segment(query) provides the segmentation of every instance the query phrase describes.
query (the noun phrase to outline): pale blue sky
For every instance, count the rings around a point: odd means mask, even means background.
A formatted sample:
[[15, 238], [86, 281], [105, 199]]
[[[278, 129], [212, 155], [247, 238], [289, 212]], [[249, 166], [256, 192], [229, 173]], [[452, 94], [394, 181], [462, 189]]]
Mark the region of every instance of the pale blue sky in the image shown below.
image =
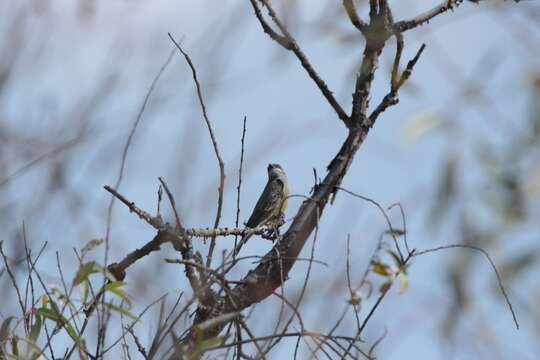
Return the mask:
[[[139, 1], [97, 1], [94, 15], [82, 21], [72, 1], [51, 1], [54, 9], [30, 14], [18, 70], [0, 107], [1, 121], [13, 131], [46, 138], [71, 138], [78, 104], [91, 95], [91, 90], [113, 71], [119, 81], [88, 119], [89, 140], [76, 147], [65, 178], [82, 203], [82, 212], [70, 216], [71, 206], [59, 196], [46, 213], [32, 212], [35, 198], [47, 190], [41, 182], [45, 165], [38, 166], [0, 190], [1, 199], [19, 204], [9, 216], [13, 224], [25, 221], [30, 239], [36, 244], [49, 241], [48, 257], [53, 260], [55, 251], [81, 246], [89, 239], [104, 236], [108, 196], [101, 186], [115, 182], [122, 146], [149, 85], [171, 50], [168, 31], [180, 40], [197, 67], [213, 125], [226, 166], [227, 181], [222, 225], [233, 226], [242, 118], [248, 116], [241, 220], [245, 220], [266, 180], [266, 163], [279, 162], [287, 172], [293, 193], [308, 194], [313, 182], [312, 168], [316, 168], [320, 177], [346, 135], [345, 129], [292, 54], [283, 51], [263, 33], [247, 1]], [[343, 186], [378, 201], [384, 206], [400, 201], [407, 213], [410, 246], [424, 248], [456, 241], [450, 228], [433, 235], [426, 228], [425, 219], [449, 144], [436, 131], [410, 145], [404, 141], [404, 127], [422, 113], [440, 114], [467, 131], [452, 144], [461, 158], [468, 159], [466, 143], [483, 136], [490, 142], [505, 143], [507, 131], [516, 128], [526, 112], [527, 70], [538, 66], [539, 47], [538, 27], [524, 13], [539, 10], [538, 1], [509, 2], [494, 1], [495, 6], [468, 4], [405, 35], [404, 63], [412, 57], [422, 42], [428, 45], [411, 78], [411, 84], [401, 92], [400, 103], [383, 114], [358, 153]], [[156, 211], [157, 176], [164, 176], [174, 191], [181, 214], [190, 227], [207, 227], [214, 221], [218, 166], [196, 100], [189, 70], [181, 57], [175, 57], [154, 92], [129, 154], [121, 192], [146, 210]], [[439, 324], [449, 297], [444, 274], [447, 255], [440, 253], [417, 259], [410, 271], [410, 290], [402, 295], [393, 290], [366, 329], [366, 341], [373, 341], [387, 328], [389, 333], [380, 347], [381, 359], [472, 359], [484, 350], [475, 350], [466, 336], [452, 353], [440, 342]], [[347, 295], [346, 284], [334, 281], [343, 275], [347, 233], [351, 235], [353, 278], [359, 278], [385, 224], [373, 206], [339, 193], [336, 203], [325, 210], [315, 256], [330, 266], [314, 266], [303, 309], [309, 329], [324, 331], [335, 321]], [[354, 35], [341, 8], [336, 8], [337, 16], [321, 13], [326, 1], [299, 1], [299, 16], [292, 30], [310, 60], [348, 112], [353, 84], [352, 70], [362, 52], [363, 41], [339, 44], [340, 35]], [[523, 329], [516, 333], [509, 314], [497, 293], [477, 302], [478, 311], [492, 322], [495, 337], [512, 339], [501, 356], [533, 359], [539, 348], [526, 312], [517, 307]], [[175, 255], [168, 249], [136, 264], [128, 273], [127, 282], [143, 282], [129, 289], [143, 288], [148, 295], [141, 307], [163, 293], [188, 286], [179, 277], [180, 269], [163, 263], [161, 259]], [[111, 258], [115, 260], [149, 240], [155, 232], [117, 203], [111, 237]], [[463, 110], [453, 119], [457, 93], [466, 79], [489, 87], [487, 94], [494, 98], [502, 123], [495, 125], [477, 110]], [[383, 53], [371, 100], [373, 107], [389, 88], [388, 73], [395, 45], [392, 40]], [[400, 19], [428, 8], [437, 1], [393, 2], [394, 18]], [[471, 284], [488, 292], [486, 277], [494, 276], [485, 262], [477, 261]], [[292, 296], [302, 280], [306, 264], [296, 266], [284, 290]], [[261, 240], [249, 242], [245, 253], [263, 254], [271, 245]], [[289, 354], [295, 341], [286, 342], [271, 355], [277, 359]], [[257, 306], [261, 312], [276, 314], [276, 301], [270, 299]], [[493, 70], [482, 74], [487, 53], [499, 60]], [[53, 282], [56, 263], [42, 261], [43, 270]], [[154, 267], [164, 281], [150, 281], [145, 272]], [[474, 318], [463, 326], [463, 334], [474, 334]], [[294, 198], [286, 215], [292, 216], [300, 203]], [[259, 321], [251, 325], [259, 335], [267, 334]], [[322, 23], [335, 24], [336, 29], [319, 31]], [[1, 9], [16, 9], [9, 1], [0, 1]], [[73, 263], [69, 251], [63, 257], [67, 267]], [[524, 290], [509, 286], [511, 300], [515, 292]], [[8, 231], [0, 235], [9, 244]], [[228, 249], [232, 240], [221, 240]], [[391, 218], [399, 223], [397, 211]]]

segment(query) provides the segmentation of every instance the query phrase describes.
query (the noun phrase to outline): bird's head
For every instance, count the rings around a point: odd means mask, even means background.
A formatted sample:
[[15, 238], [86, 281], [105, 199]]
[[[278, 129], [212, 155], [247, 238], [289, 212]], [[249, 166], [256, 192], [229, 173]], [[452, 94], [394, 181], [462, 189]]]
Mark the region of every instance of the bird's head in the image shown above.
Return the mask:
[[282, 167], [278, 164], [272, 163], [270, 163], [267, 169], [269, 178], [271, 179], [282, 176], [286, 176], [284, 171]]

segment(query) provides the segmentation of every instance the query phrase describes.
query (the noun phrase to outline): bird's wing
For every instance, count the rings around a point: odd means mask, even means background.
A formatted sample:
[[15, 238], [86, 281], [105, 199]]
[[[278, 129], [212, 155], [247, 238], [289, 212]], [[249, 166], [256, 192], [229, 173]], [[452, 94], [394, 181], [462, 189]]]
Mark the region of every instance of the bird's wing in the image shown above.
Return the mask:
[[278, 179], [274, 179], [266, 184], [262, 194], [261, 194], [249, 219], [246, 224], [249, 228], [254, 228], [262, 224], [273, 216], [275, 211], [283, 197], [283, 182]]

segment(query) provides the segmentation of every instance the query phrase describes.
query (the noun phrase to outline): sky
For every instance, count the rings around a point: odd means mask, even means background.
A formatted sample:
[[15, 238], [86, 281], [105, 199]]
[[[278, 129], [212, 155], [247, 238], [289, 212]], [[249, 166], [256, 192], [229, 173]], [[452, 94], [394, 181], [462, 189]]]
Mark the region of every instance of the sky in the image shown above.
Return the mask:
[[[266, 164], [277, 161], [286, 170], [292, 193], [307, 195], [313, 184], [313, 168], [320, 177], [345, 138], [347, 131], [294, 57], [265, 36], [246, 1], [100, 1], [86, 3], [59, 0], [14, 2], [0, 1], [0, 12], [16, 14], [24, 7], [19, 39], [8, 33], [9, 23], [0, 30], [5, 45], [11, 39], [16, 68], [0, 98], [0, 128], [14, 143], [4, 142], [5, 159], [14, 159], [2, 174], [12, 174], [41, 152], [83, 134], [83, 138], [67, 155], [41, 162], [0, 188], [4, 230], [0, 234], [8, 249], [16, 248], [14, 233], [24, 220], [28, 237], [35, 246], [49, 241], [41, 266], [49, 282], [57, 282], [54, 251], [60, 251], [64, 265], [75, 272], [73, 255], [62, 250], [81, 247], [90, 239], [104, 237], [109, 196], [102, 187], [116, 183], [122, 149], [150, 85], [173, 48], [167, 34], [172, 34], [190, 55], [198, 71], [209, 114], [226, 167], [223, 226], [233, 226], [236, 212], [236, 190], [243, 117], [247, 118], [240, 221], [246, 220], [266, 180]], [[540, 10], [538, 1], [491, 1], [478, 5], [466, 2], [458, 9], [405, 34], [404, 61], [412, 57], [423, 42], [427, 46], [407, 86], [401, 91], [399, 104], [385, 111], [360, 149], [342, 186], [375, 200], [385, 207], [400, 201], [406, 213], [409, 243], [421, 249], [461, 241], [455, 237], [455, 213], [450, 212], [435, 232], [427, 224], [439, 180], [449, 153], [466, 165], [463, 175], [472, 194], [484, 190], [471, 149], [479, 142], [500, 150], [512, 140], [511, 134], [525, 131], [522, 119], [527, 116], [529, 75], [538, 70], [540, 35], [535, 17]], [[526, 315], [527, 306], [517, 306], [523, 329], [517, 333], [501, 296], [491, 290], [493, 273], [485, 261], [477, 260], [468, 286], [477, 289], [472, 314], [462, 319], [454, 347], [441, 339], [440, 325], [451, 302], [445, 264], [461, 256], [438, 253], [416, 259], [409, 273], [410, 289], [402, 295], [394, 288], [366, 329], [366, 340], [373, 343], [387, 328], [388, 334], [380, 346], [379, 358], [471, 359], [494, 352], [484, 342], [471, 340], [486, 321], [495, 339], [512, 339], [512, 344], [500, 351], [500, 358], [533, 359], [539, 348], [534, 322]], [[152, 93], [129, 151], [120, 191], [144, 210], [155, 212], [158, 175], [170, 184], [185, 223], [198, 228], [213, 224], [217, 195], [218, 167], [196, 98], [189, 68], [180, 56], [174, 56]], [[314, 256], [329, 266], [314, 266], [302, 311], [311, 329], [330, 327], [347, 299], [344, 262], [347, 237], [351, 238], [351, 276], [358, 281], [386, 223], [374, 206], [341, 193], [322, 218]], [[342, 9], [325, 1], [278, 2], [292, 33], [344, 108], [349, 112], [355, 70], [363, 50], [363, 40], [349, 25]], [[188, 286], [172, 265], [163, 264], [163, 258], [176, 256], [170, 248], [138, 263], [128, 272], [128, 292], [144, 294], [144, 304], [162, 294]], [[118, 203], [114, 206], [110, 258], [117, 259], [150, 240], [155, 232]], [[371, 98], [372, 107], [387, 93], [395, 42], [390, 40], [382, 55]], [[495, 261], [530, 245], [539, 228], [533, 225], [513, 231], [515, 242], [493, 247]], [[431, 7], [436, 1], [391, 1], [395, 19], [406, 18]], [[61, 162], [64, 187], [57, 194], [47, 181], [54, 160]], [[308, 264], [297, 264], [284, 291], [294, 297]], [[248, 243], [245, 253], [264, 254], [272, 245], [259, 239]], [[410, 138], [421, 122], [445, 124], [423, 136]], [[294, 343], [286, 341], [271, 354], [274, 359], [289, 354]], [[528, 287], [510, 286], [510, 297], [521, 303]], [[271, 298], [256, 307], [275, 315], [277, 300]], [[286, 216], [292, 217], [302, 200], [292, 198]], [[531, 195], [531, 213], [538, 214], [538, 195]], [[268, 329], [261, 322], [253, 322], [254, 330], [262, 334]], [[219, 242], [218, 250], [230, 248], [230, 238]], [[390, 219], [400, 224], [400, 214], [392, 210]], [[251, 266], [247, 264], [235, 275], [239, 276]], [[321, 309], [336, 316], [321, 316]], [[359, 8], [366, 19], [366, 6]], [[475, 89], [484, 91], [479, 99]], [[172, 221], [170, 210], [164, 213]]]

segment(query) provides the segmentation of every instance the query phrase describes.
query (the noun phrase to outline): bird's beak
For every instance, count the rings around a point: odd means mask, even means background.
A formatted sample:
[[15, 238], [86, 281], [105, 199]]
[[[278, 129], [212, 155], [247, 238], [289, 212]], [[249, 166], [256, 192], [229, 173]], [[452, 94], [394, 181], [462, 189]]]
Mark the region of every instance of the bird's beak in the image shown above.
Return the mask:
[[275, 167], [275, 164], [270, 163], [268, 166], [267, 170], [269, 171]]

